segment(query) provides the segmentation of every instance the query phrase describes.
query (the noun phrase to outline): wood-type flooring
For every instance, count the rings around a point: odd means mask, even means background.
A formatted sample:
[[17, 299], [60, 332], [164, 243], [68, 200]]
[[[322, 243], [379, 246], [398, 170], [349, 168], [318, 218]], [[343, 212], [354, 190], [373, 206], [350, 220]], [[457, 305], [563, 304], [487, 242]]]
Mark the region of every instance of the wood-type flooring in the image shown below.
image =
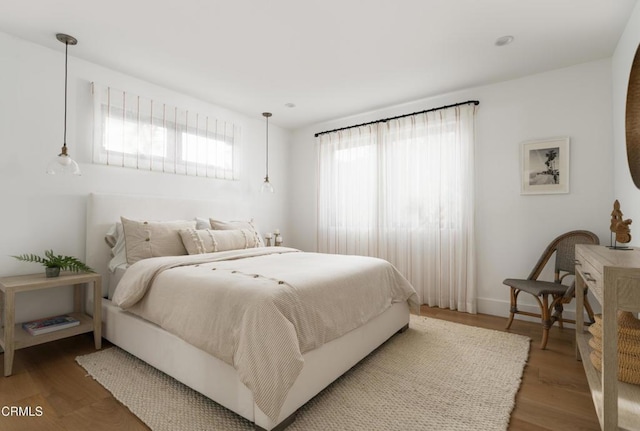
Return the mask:
[[[12, 377], [0, 377], [0, 431], [90, 431], [116, 430], [120, 431], [149, 430], [146, 426], [89, 376], [75, 361], [75, 357], [94, 351], [92, 334], [85, 334], [16, 351]], [[551, 329], [547, 350], [542, 351], [538, 348], [542, 333], [540, 324], [515, 320], [510, 332], [526, 335], [532, 339], [530, 354], [509, 426], [510, 431], [557, 430], [599, 430], [599, 425], [581, 362], [575, 361], [574, 330], [567, 328], [561, 330], [556, 327]], [[505, 318], [479, 314], [473, 315], [423, 306], [421, 313], [426, 316], [489, 329], [504, 330]], [[6, 416], [7, 407], [31, 407], [31, 416]], [[103, 349], [112, 345], [104, 339]], [[0, 370], [2, 370], [3, 354], [0, 354]], [[42, 408], [40, 416], [36, 407]]]

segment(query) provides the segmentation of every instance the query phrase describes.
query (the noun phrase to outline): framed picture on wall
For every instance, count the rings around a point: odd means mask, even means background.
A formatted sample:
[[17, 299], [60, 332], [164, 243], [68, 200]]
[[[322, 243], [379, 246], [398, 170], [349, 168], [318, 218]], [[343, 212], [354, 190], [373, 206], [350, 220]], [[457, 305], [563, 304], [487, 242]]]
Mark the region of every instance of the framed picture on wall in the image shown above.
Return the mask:
[[528, 141], [521, 143], [521, 194], [548, 194], [569, 193], [569, 147], [570, 142], [569, 137], [558, 137], [546, 139]]

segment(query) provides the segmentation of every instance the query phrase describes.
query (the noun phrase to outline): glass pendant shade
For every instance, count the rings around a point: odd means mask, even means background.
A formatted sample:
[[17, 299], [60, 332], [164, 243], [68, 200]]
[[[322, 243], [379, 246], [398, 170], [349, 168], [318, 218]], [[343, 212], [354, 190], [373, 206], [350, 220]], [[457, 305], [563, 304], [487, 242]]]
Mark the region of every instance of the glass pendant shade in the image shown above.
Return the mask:
[[269, 181], [268, 177], [265, 177], [265, 179], [261, 187], [261, 193], [274, 193], [275, 191], [272, 185]]
[[262, 115], [265, 117], [266, 121], [266, 174], [263, 183], [261, 187], [261, 193], [274, 193], [275, 191], [273, 185], [270, 183], [268, 170], [269, 152], [268, 140], [269, 136], [268, 129], [268, 120], [273, 114], [265, 111]]
[[81, 172], [79, 166], [67, 153], [66, 146], [63, 146], [61, 153], [50, 161], [47, 166], [46, 173], [50, 175], [81, 175]]

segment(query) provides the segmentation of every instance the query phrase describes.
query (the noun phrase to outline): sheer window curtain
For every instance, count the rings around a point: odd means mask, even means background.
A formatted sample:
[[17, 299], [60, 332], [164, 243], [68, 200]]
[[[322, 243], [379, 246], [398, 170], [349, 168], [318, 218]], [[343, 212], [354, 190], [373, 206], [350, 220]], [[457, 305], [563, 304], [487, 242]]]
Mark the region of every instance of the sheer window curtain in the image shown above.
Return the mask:
[[318, 161], [318, 251], [327, 253], [367, 255], [387, 259], [414, 285], [423, 304], [473, 313], [476, 309], [474, 218], [474, 129], [476, 106], [469, 104], [320, 135], [317, 139]]

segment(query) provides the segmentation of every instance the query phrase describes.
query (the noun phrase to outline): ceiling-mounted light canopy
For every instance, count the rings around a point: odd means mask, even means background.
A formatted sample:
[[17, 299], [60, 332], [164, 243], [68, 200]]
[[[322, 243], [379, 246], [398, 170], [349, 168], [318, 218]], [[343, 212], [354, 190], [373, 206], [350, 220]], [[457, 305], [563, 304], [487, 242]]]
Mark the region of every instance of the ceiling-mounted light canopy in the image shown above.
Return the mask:
[[65, 44], [65, 86], [64, 107], [64, 132], [63, 145], [60, 154], [58, 155], [48, 164], [46, 172], [51, 175], [63, 174], [76, 175], [81, 175], [80, 169], [77, 163], [68, 155], [66, 142], [67, 124], [67, 93], [68, 71], [68, 45], [77, 45], [77, 39], [71, 36], [64, 34], [56, 34], [56, 39]]
[[265, 112], [261, 114], [266, 118], [266, 174], [263, 183], [261, 187], [261, 193], [274, 193], [274, 189], [272, 185], [269, 180], [268, 167], [269, 158], [268, 145], [269, 134], [268, 129], [268, 121], [272, 114], [273, 113]]
[[506, 36], [499, 37], [495, 42], [495, 45], [499, 47], [505, 46], [513, 42], [514, 41], [514, 37], [510, 35], [506, 35]]

